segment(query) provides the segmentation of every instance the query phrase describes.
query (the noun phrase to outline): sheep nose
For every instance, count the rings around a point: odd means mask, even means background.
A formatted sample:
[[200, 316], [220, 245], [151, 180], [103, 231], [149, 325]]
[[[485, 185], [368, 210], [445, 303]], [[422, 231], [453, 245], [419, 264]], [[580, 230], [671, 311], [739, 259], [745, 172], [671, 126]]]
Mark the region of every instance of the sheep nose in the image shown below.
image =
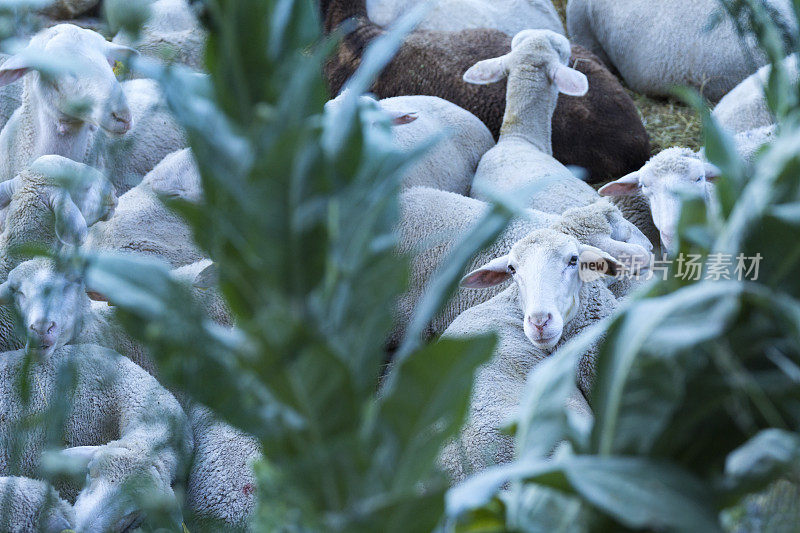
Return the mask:
[[529, 323], [541, 332], [548, 323], [552, 318], [552, 313], [538, 312], [536, 313], [532, 313], [528, 318]]
[[30, 325], [30, 329], [35, 333], [42, 336], [52, 333], [56, 326], [54, 321], [39, 321]]
[[130, 110], [126, 109], [120, 110], [112, 111], [112, 116], [115, 121], [119, 122], [126, 131], [130, 129], [132, 119]]

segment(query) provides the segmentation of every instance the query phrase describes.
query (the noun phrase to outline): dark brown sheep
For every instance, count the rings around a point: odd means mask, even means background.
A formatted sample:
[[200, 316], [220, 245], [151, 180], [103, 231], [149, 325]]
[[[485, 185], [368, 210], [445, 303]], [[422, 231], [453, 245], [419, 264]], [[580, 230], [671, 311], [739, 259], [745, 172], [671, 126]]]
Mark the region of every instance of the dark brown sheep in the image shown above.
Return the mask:
[[[573, 45], [571, 64], [589, 78], [589, 91], [585, 97], [560, 96], [553, 120], [552, 145], [554, 157], [564, 164], [580, 166], [588, 170], [590, 182], [597, 182], [638, 170], [650, 157], [649, 138], [632, 101], [620, 83], [598, 58], [582, 47]], [[371, 89], [380, 98], [407, 95], [432, 95], [446, 99], [470, 111], [482, 120], [497, 139], [504, 114], [506, 87], [505, 81], [483, 86], [467, 84], [462, 79], [463, 73], [479, 60], [501, 56], [510, 50], [511, 37], [499, 31], [488, 29], [476, 29], [454, 32], [417, 30], [409, 34], [395, 57], [381, 73]], [[338, 94], [345, 82], [358, 67], [365, 48], [385, 31], [367, 19], [365, 0], [322, 0], [321, 5], [325, 32], [329, 33], [347, 19], [354, 19], [354, 29], [344, 37], [336, 53], [327, 63], [325, 72], [332, 95]]]

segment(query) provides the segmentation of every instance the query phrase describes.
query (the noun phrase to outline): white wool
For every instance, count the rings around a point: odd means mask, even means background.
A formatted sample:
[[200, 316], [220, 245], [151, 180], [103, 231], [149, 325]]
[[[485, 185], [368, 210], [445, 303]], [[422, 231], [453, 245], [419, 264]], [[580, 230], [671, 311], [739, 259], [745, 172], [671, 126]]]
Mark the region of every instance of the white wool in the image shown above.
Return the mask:
[[[712, 101], [717, 101], [767, 61], [752, 38], [743, 42], [739, 37], [730, 18], [726, 15], [717, 0], [662, 0], [655, 2], [640, 0], [621, 2], [614, 0], [569, 0], [567, 7], [567, 26], [569, 34], [574, 42], [589, 49], [618, 70], [630, 88], [637, 92], [654, 96], [670, 96], [672, 87], [686, 85], [703, 90], [704, 95]], [[775, 10], [778, 22], [796, 30], [790, 0], [765, 0], [764, 4]], [[716, 14], [722, 15], [722, 20], [711, 28], [709, 23]]]

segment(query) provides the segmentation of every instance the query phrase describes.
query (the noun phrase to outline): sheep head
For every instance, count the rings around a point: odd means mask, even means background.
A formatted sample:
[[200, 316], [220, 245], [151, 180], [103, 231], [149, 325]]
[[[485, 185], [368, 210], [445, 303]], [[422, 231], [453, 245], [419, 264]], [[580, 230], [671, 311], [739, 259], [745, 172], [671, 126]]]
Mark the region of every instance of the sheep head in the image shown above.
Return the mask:
[[132, 126], [132, 117], [125, 94], [113, 71], [114, 63], [135, 51], [127, 47], [109, 42], [96, 32], [69, 24], [60, 24], [41, 31], [33, 37], [27, 47], [9, 58], [0, 68], [0, 86], [11, 83], [33, 70], [37, 70], [37, 78], [32, 85], [32, 97], [36, 98], [39, 111], [57, 120], [59, 134], [64, 134], [85, 123], [99, 127], [113, 135], [124, 135]]
[[605, 275], [615, 276], [624, 269], [623, 265], [607, 253], [595, 247], [579, 243], [577, 239], [551, 229], [535, 230], [514, 245], [508, 254], [497, 258], [468, 274], [461, 280], [461, 286], [469, 288], [485, 288], [497, 285], [512, 278], [519, 288], [519, 301], [524, 317], [523, 329], [527, 337], [537, 348], [547, 351], [552, 350], [561, 338], [566, 324], [576, 317], [580, 308], [580, 294], [583, 284]]
[[654, 156], [639, 170], [609, 183], [598, 190], [599, 194], [605, 196], [619, 196], [632, 195], [641, 192], [648, 200], [654, 222], [659, 231], [662, 242], [667, 249], [672, 248], [681, 208], [680, 191], [695, 193], [704, 199], [707, 205], [711, 205], [713, 183], [720, 173], [718, 167], [704, 161], [697, 153], [685, 148], [670, 148]]

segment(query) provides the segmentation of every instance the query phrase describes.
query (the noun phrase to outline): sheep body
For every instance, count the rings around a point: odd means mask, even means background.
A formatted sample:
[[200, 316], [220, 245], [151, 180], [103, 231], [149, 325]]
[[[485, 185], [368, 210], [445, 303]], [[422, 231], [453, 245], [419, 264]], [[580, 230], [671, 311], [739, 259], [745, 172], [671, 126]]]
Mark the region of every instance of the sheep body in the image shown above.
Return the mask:
[[256, 439], [216, 419], [209, 410], [201, 406], [193, 406], [189, 412], [194, 434], [195, 452], [188, 482], [187, 503], [197, 522], [201, 524], [208, 523], [217, 525], [221, 523], [233, 529], [243, 529], [255, 509], [256, 499], [255, 487], [257, 483], [251, 466], [253, 462], [261, 458], [261, 448]]
[[[552, 3], [548, 0], [497, 0], [493, 1], [479, 0], [440, 0], [431, 7], [417, 27], [422, 30], [458, 31], [467, 29], [486, 28], [495, 29], [512, 36], [523, 29], [547, 29], [564, 34], [564, 27]], [[386, 26], [421, 3], [422, 0], [367, 0], [366, 7], [370, 19], [378, 25]]]
[[29, 478], [13, 476], [0, 477], [0, 522], [7, 533], [31, 533], [35, 531], [46, 533], [61, 533], [74, 527], [75, 520], [74, 513], [71, 505], [59, 497], [57, 491], [46, 482]]
[[[577, 165], [588, 169], [591, 180], [602, 180], [621, 175], [640, 167], [649, 156], [649, 139], [633, 102], [619, 82], [596, 57], [581, 47], [573, 46], [570, 64], [589, 77], [590, 93], [584, 98], [565, 97], [560, 99], [553, 118], [553, 154], [564, 165]], [[482, 120], [496, 138], [499, 134], [505, 106], [505, 82], [482, 86], [463, 83], [462, 74], [478, 61], [508, 53], [512, 38], [498, 30], [474, 29], [454, 32], [418, 30], [408, 35], [400, 49], [372, 86], [371, 91], [381, 98], [406, 95], [426, 94], [440, 97], [466, 109]], [[357, 28], [345, 36], [337, 52], [325, 66], [325, 73], [332, 96], [338, 93], [359, 66], [363, 52], [372, 41], [385, 32], [367, 19], [363, 0], [327, 0], [321, 3], [326, 32], [330, 32], [349, 18], [355, 18]]]
[[[439, 460], [454, 482], [461, 481], [468, 475], [489, 465], [510, 462], [513, 458], [514, 449], [513, 438], [503, 434], [500, 429], [516, 415], [529, 371], [551, 354], [534, 346], [522, 331], [523, 315], [518, 300], [518, 287], [514, 284], [485, 302], [465, 310], [449, 325], [442, 338], [468, 338], [474, 335], [496, 333], [499, 339], [491, 360], [480, 368], [476, 374], [466, 423], [458, 437], [446, 446]], [[616, 307], [616, 300], [601, 281], [583, 284], [580, 293], [580, 310], [575, 318], [567, 323], [558, 347], [590, 325], [612, 313]], [[568, 406], [583, 414], [591, 415], [591, 411], [582, 391], [590, 391], [596, 346], [582, 356], [578, 369], [578, 381], [581, 387], [571, 396]]]
[[163, 259], [175, 268], [205, 259], [194, 243], [191, 230], [181, 218], [166, 207], [158, 198], [158, 194], [195, 201], [199, 199], [201, 189], [199, 174], [189, 150], [185, 149], [169, 155], [150, 172], [145, 177], [140, 184], [119, 197], [116, 212], [108, 221], [99, 222], [92, 227], [86, 241], [86, 247], [97, 250], [133, 252]]
[[[567, 7], [567, 29], [573, 40], [596, 54], [619, 71], [630, 88], [637, 92], [655, 96], [669, 96], [673, 86], [688, 85], [702, 90], [704, 95], [712, 101], [717, 101], [743, 79], [766, 62], [752, 38], [742, 43], [732, 22], [715, 0], [702, 0], [687, 2], [681, 0], [620, 2], [613, 0], [569, 0]], [[772, 10], [778, 22], [794, 29], [791, 3], [787, 0], [764, 0], [764, 4]], [[723, 16], [716, 25], [710, 26], [709, 21], [716, 12]]]
[[410, 151], [438, 135], [446, 136], [425, 154], [403, 174], [403, 186], [407, 188], [417, 186], [427, 186], [464, 195], [468, 194], [477, 165], [484, 153], [494, 145], [491, 134], [483, 123], [469, 112], [447, 101], [437, 97], [419, 95], [388, 98], [380, 101], [380, 106], [385, 109], [398, 112], [412, 108], [418, 117], [411, 123], [393, 128], [394, 140], [403, 151]]
[[[0, 473], [33, 476], [37, 473], [48, 434], [63, 435], [60, 444], [68, 448], [89, 447], [78, 451], [90, 453], [94, 458], [89, 464], [89, 486], [81, 490], [70, 483], [58, 488], [60, 495], [71, 502], [76, 499], [76, 518], [80, 523], [98, 525], [94, 517], [106, 517], [105, 509], [117, 509], [119, 496], [108, 492], [109, 499], [99, 497], [94, 505], [85, 506], [88, 495], [93, 493], [97, 483], [120, 487], [122, 483], [132, 475], [144, 474], [152, 476], [156, 486], [166, 494], [171, 494], [170, 485], [180, 478], [180, 467], [191, 450], [192, 438], [188, 431], [186, 417], [174, 397], [159, 385], [155, 379], [128, 359], [108, 349], [92, 345], [71, 345], [62, 347], [33, 365], [28, 374], [35, 391], [31, 403], [26, 409], [16, 386], [20, 373], [24, 372], [26, 355], [23, 350], [5, 353], [0, 360], [0, 379], [4, 384], [0, 393], [0, 437], [5, 443], [0, 448]], [[44, 424], [33, 429], [21, 443], [14, 442], [19, 426], [32, 416], [48, 421], [46, 414], [53, 403], [66, 401], [59, 393], [59, 378], [65, 371], [74, 377], [74, 386], [67, 400], [71, 406], [61, 427], [48, 427]], [[18, 451], [20, 461], [11, 462]], [[106, 530], [101, 527], [92, 530]]]
[[[765, 126], [773, 125], [776, 119], [768, 107], [764, 92], [771, 70], [771, 65], [766, 65], [745, 79], [723, 97], [713, 109], [712, 115], [722, 127], [733, 133], [739, 133]], [[796, 83], [799, 76], [796, 54], [792, 54], [783, 60], [783, 67], [786, 71], [790, 80]]]

